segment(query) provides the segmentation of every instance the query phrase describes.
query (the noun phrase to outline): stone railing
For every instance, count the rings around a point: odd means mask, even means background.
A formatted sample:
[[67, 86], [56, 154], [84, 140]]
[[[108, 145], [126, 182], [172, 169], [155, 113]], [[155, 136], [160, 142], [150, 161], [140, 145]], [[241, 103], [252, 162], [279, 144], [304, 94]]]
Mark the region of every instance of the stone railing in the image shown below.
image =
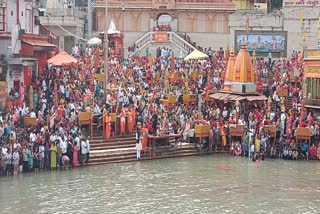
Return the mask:
[[135, 47], [139, 49], [137, 50], [141, 50], [150, 44], [153, 40], [153, 32], [148, 32], [135, 42]]
[[194, 47], [188, 42], [182, 38], [177, 34], [173, 32], [169, 32], [169, 39], [175, 46], [181, 50], [186, 54], [187, 54], [194, 50], [196, 48]]

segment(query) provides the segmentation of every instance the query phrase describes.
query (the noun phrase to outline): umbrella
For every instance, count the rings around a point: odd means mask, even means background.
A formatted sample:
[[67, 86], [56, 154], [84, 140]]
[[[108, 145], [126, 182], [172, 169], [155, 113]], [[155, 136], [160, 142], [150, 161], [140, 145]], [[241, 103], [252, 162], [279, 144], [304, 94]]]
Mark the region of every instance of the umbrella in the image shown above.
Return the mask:
[[61, 51], [61, 52], [49, 59], [47, 61], [49, 64], [57, 66], [66, 65], [74, 63], [77, 63], [77, 59], [70, 55], [64, 51]]
[[87, 42], [88, 45], [100, 45], [102, 42], [102, 40], [96, 37], [95, 37], [93, 38], [92, 38], [89, 40]]
[[207, 55], [196, 49], [194, 51], [189, 54], [189, 55], [184, 58], [184, 62], [185, 61], [196, 59], [203, 59], [208, 58], [208, 55]]

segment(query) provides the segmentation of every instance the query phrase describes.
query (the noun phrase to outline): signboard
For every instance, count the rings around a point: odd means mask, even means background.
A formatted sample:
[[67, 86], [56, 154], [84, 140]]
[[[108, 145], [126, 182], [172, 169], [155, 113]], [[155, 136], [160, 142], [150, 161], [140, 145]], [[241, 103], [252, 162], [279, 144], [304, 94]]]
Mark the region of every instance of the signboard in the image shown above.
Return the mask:
[[153, 0], [153, 8], [156, 9], [174, 9], [175, 7], [175, 0]]
[[307, 6], [311, 7], [316, 6], [320, 6], [320, 1], [318, 0], [283, 0], [283, 5], [284, 7], [295, 6], [299, 7], [300, 6]]
[[159, 43], [167, 43], [168, 41], [168, 33], [166, 32], [156, 32], [154, 36], [154, 42]]
[[273, 31], [274, 32], [266, 31], [251, 31], [248, 33], [245, 31], [236, 31], [235, 34], [235, 45], [237, 53], [241, 48], [241, 44], [246, 43], [249, 52], [255, 51], [257, 55], [267, 55], [271, 50], [271, 53], [275, 53], [279, 54], [281, 53], [285, 54], [286, 53], [287, 43], [287, 32], [281, 31], [277, 32]]

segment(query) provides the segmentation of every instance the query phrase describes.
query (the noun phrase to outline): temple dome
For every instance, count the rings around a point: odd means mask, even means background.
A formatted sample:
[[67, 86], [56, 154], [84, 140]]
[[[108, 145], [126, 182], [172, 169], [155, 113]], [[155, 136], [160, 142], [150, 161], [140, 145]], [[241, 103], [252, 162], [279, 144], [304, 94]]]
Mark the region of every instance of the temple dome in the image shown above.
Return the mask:
[[250, 55], [247, 49], [247, 48], [246, 44], [242, 44], [241, 47], [241, 48], [236, 58], [235, 65], [235, 78], [233, 81], [245, 83], [246, 82], [254, 82], [254, 74], [253, 67]]
[[236, 59], [234, 55], [234, 50], [231, 50], [230, 52], [230, 56], [228, 60], [226, 68], [225, 81], [235, 81], [235, 63]]

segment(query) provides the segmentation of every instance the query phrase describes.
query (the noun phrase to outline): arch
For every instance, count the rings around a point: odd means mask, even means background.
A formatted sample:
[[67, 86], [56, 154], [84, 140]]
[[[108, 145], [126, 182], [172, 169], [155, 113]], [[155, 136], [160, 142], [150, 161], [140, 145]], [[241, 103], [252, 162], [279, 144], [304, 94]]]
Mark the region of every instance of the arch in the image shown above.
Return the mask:
[[210, 21], [210, 19], [208, 15], [209, 14], [198, 14], [197, 17], [197, 26], [198, 32], [210, 32], [210, 28], [211, 29], [209, 25]]
[[218, 33], [222, 33], [224, 32], [224, 28], [225, 16], [222, 14], [217, 14], [215, 18], [216, 22], [216, 32]]
[[171, 31], [172, 25], [174, 20], [171, 14], [167, 13], [159, 13], [156, 17], [154, 29], [154, 31]]

